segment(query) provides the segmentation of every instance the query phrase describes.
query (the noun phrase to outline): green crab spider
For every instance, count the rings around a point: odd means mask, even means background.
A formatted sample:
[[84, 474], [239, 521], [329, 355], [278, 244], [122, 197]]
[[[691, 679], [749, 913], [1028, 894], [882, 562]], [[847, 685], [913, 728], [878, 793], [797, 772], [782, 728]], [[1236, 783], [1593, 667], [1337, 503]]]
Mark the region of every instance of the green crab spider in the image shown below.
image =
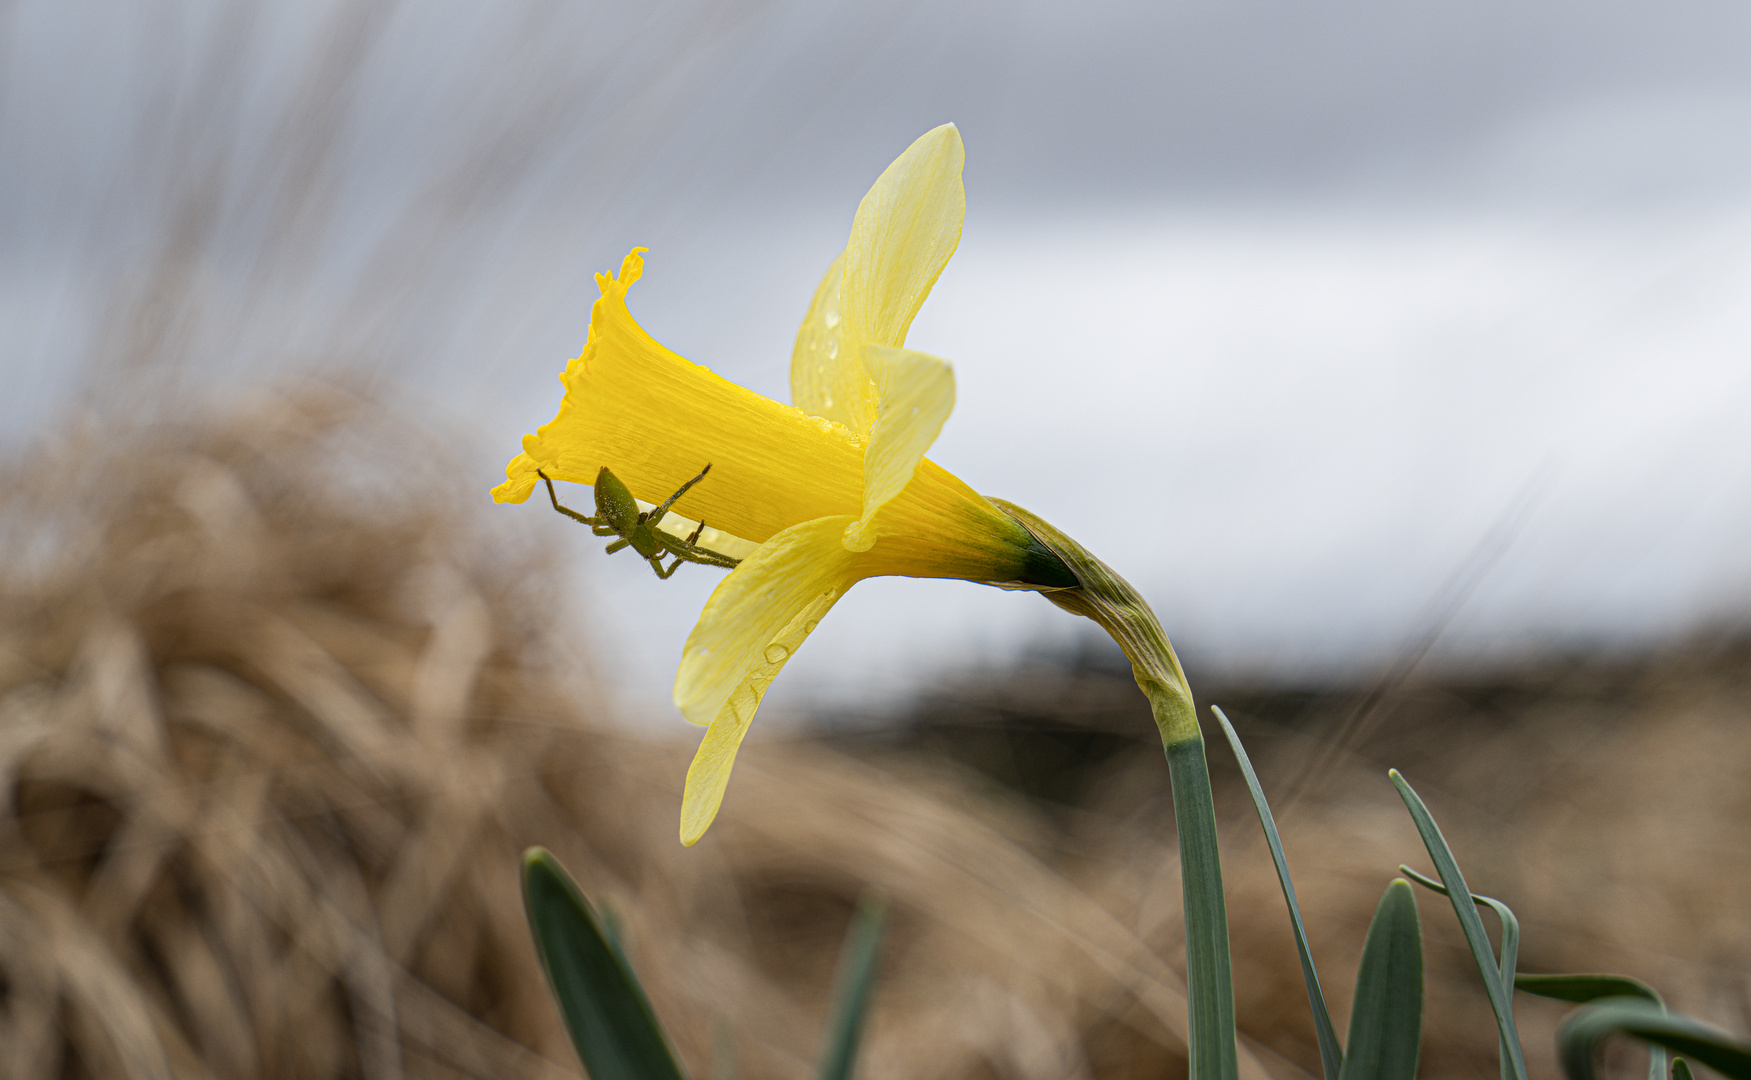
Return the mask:
[[[590, 526], [594, 535], [620, 537], [606, 547], [606, 552], [612, 554], [629, 546], [649, 563], [660, 579], [668, 579], [684, 561], [729, 569], [735, 568], [741, 560], [695, 545], [705, 526], [704, 521], [684, 540], [657, 527], [675, 502], [708, 474], [712, 466], [709, 462], [697, 476], [686, 482], [662, 503], [647, 512], [640, 512], [635, 498], [627, 487], [605, 465], [600, 469], [593, 488], [598, 516], [586, 516], [559, 504], [552, 480], [539, 468], [536, 473], [546, 485], [554, 510], [578, 522]], [[665, 571], [663, 564], [664, 554], [674, 555], [674, 560]]]

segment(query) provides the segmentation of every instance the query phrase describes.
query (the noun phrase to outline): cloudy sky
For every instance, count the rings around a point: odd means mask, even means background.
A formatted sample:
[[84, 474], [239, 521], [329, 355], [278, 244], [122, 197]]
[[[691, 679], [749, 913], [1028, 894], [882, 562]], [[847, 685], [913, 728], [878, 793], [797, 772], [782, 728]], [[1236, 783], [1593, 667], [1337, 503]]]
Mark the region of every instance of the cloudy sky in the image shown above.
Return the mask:
[[[583, 343], [592, 280], [636, 243], [653, 249], [632, 308], [659, 340], [730, 377], [782, 398], [794, 329], [866, 186], [915, 136], [945, 120], [959, 125], [968, 148], [966, 233], [908, 343], [956, 361], [959, 406], [932, 456], [981, 490], [1025, 504], [1080, 538], [1148, 592], [1193, 669], [1242, 668], [1287, 677], [1381, 664], [1453, 609], [1448, 657], [1503, 655], [1524, 647], [1656, 639], [1747, 611], [1751, 573], [1751, 8], [1721, 0], [1636, 4], [1528, 0], [1458, 4], [1206, 2], [1112, 4], [544, 3], [141, 3], [15, 0], [0, 12], [0, 315], [9, 345], [0, 445], [18, 447], [115, 369], [146, 369], [221, 396], [308, 369], [363, 370], [467, 433], [478, 490], [558, 404], [554, 376]], [[847, 710], [962, 664], [1080, 640], [1073, 621], [1037, 599], [961, 584], [883, 580], [858, 586], [800, 655], [769, 701], [779, 710], [825, 701]], [[658, 718], [681, 643], [716, 574], [690, 566], [668, 583], [574, 532], [583, 613], [630, 703]], [[557, 531], [565, 524], [532, 504], [488, 510]]]

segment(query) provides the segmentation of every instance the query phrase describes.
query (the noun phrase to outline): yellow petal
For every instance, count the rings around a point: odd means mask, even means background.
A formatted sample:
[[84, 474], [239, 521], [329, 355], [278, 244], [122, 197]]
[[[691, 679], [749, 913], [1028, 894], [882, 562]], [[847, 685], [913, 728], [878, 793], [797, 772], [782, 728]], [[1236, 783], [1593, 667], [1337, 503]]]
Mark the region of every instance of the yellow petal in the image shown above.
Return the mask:
[[835, 598], [860, 576], [855, 572], [864, 557], [845, 550], [839, 539], [851, 518], [838, 515], [800, 523], [769, 539], [718, 585], [707, 602], [685, 646], [674, 690], [674, 702], [691, 722], [702, 725], [714, 722], [739, 690], [747, 690], [754, 681], [754, 704], [765, 687], [756, 676], [776, 673], [793, 651], [777, 639], [797, 613], [826, 594]]
[[718, 810], [740, 744], [770, 683], [845, 590], [861, 578], [865, 558], [847, 551], [839, 541], [849, 518], [830, 517], [798, 525], [772, 538], [725, 579], [712, 595], [686, 645], [675, 689], [675, 702], [689, 720], [710, 725], [688, 774], [681, 824], [681, 842], [690, 845], [704, 833]]
[[952, 366], [948, 361], [913, 350], [873, 344], [865, 352], [865, 362], [877, 394], [877, 417], [872, 427], [864, 461], [863, 514], [846, 534], [845, 545], [854, 550], [868, 550], [876, 541], [876, 530], [870, 527], [876, 512], [901, 493], [914, 476], [925, 453], [936, 440], [956, 401]]
[[810, 414], [843, 424], [853, 432], [866, 433], [874, 419], [874, 392], [856, 348], [846, 344], [840, 301], [844, 253], [834, 260], [820, 284], [797, 336], [791, 367], [792, 404]]
[[859, 205], [845, 254], [840, 300], [847, 342], [856, 345], [903, 345], [910, 324], [960, 240], [965, 210], [965, 196], [961, 178], [965, 152], [957, 129], [949, 123], [924, 134], [887, 168]]
[[[722, 803], [738, 749], [751, 723], [753, 711], [781, 663], [768, 672], [763, 672], [724, 707], [708, 728], [687, 773], [680, 827], [680, 837], [683, 844], [691, 847], [711, 825]], [[794, 649], [838, 598], [838, 592], [822, 595], [797, 614], [771, 647]], [[738, 708], [737, 703], [745, 698], [750, 699], [745, 708]]]

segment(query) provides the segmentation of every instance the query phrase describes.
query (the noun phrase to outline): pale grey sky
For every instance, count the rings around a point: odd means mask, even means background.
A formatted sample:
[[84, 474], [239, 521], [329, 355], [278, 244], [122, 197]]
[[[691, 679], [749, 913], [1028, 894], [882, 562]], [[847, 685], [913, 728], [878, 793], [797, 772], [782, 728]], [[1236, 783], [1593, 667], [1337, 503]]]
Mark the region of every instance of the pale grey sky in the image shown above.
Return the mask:
[[[793, 328], [869, 181], [920, 132], [952, 119], [967, 141], [969, 217], [963, 248], [916, 325], [911, 343], [956, 361], [961, 401], [934, 456], [979, 487], [1042, 511], [1149, 589], [1188, 657], [1279, 671], [1374, 663], [1418, 631], [1433, 599], [1502, 518], [1528, 505], [1514, 541], [1454, 626], [1455, 650], [1656, 636], [1743, 613], [1751, 593], [1751, 456], [1741, 419], [1751, 408], [1751, 8], [1729, 1], [1398, 3], [887, 4], [277, 3], [18, 0], [0, 9], [0, 314], [11, 346], [0, 432], [15, 447], [101, 371], [151, 364], [222, 394], [297, 370], [340, 364], [395, 380], [474, 437], [480, 490], [558, 402], [554, 375], [583, 342], [593, 271], [614, 267], [633, 243], [654, 249], [633, 308], [660, 339], [710, 367], [781, 397]], [[882, 581], [858, 588], [795, 663], [772, 703], [899, 688], [924, 672], [1072, 635], [1066, 617], [1036, 600], [956, 585]], [[658, 699], [713, 572], [689, 568], [668, 584], [568, 533], [587, 569], [588, 609], [634, 605], [654, 620], [634, 641], [602, 637], [635, 700]], [[564, 523], [527, 507], [493, 509], [553, 530]]]

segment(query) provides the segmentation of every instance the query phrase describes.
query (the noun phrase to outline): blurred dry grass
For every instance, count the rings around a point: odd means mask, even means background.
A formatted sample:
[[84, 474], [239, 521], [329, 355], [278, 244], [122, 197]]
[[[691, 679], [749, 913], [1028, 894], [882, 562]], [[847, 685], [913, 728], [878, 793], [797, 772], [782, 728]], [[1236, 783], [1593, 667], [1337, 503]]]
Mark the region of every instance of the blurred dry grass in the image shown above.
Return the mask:
[[[526, 940], [514, 878], [520, 848], [543, 842], [624, 919], [633, 953], [688, 1062], [704, 1076], [718, 1031], [733, 1031], [743, 1075], [806, 1075], [841, 932], [867, 883], [893, 895], [894, 915], [865, 1076], [1134, 1078], [1184, 1072], [1177, 881], [1164, 769], [1141, 700], [1122, 673], [1045, 665], [966, 679], [898, 734], [760, 742], [746, 754], [722, 822], [699, 848], [680, 849], [673, 828], [689, 747], [609, 728], [554, 608], [555, 554], [490, 531], [492, 516], [449, 481], [441, 442], [359, 395], [328, 387], [267, 400], [212, 422], [90, 426], [16, 464], [7, 478], [0, 644], [0, 1073], [8, 1077], [560, 1077], [576, 1070]], [[1751, 877], [1743, 826], [1751, 796], [1744, 647], [1718, 646], [1633, 665], [1551, 664], [1504, 679], [1402, 689], [1341, 755], [1329, 751], [1357, 696], [1224, 691], [1284, 812], [1285, 834], [1333, 1001], [1346, 1002], [1367, 916], [1398, 860], [1418, 862], [1416, 840], [1381, 773], [1400, 764], [1431, 800], [1479, 888], [1505, 898], [1525, 916], [1527, 969], [1618, 969], [1655, 981], [1683, 1008], [1744, 1031], [1751, 943], [1740, 903]], [[1280, 900], [1244, 799], [1231, 783], [1218, 793], [1226, 816], [1237, 972], [1252, 1075], [1297, 1076], [1317, 1062]], [[1424, 904], [1432, 965], [1425, 1076], [1491, 1071], [1492, 1027], [1443, 904]], [[1559, 1009], [1524, 1006], [1528, 1049], [1550, 1076], [1549, 1035]]]
[[[518, 932], [518, 897], [483, 848], [515, 846], [505, 833], [541, 810], [524, 783], [553, 704], [519, 659], [538, 632], [525, 573], [543, 570], [534, 553], [466, 550], [455, 501], [411, 453], [372, 469], [406, 433], [367, 423], [356, 399], [328, 391], [264, 404], [209, 427], [94, 425], [14, 466], [4, 491], [9, 535], [0, 654], [4, 659], [3, 955], [6, 1003], [0, 1044], [5, 1076], [393, 1076], [426, 1060], [451, 1061], [463, 1074], [538, 1075], [542, 1065], [521, 1044], [541, 1041], [540, 991]], [[519, 716], [516, 729], [478, 722], [492, 716]]]

